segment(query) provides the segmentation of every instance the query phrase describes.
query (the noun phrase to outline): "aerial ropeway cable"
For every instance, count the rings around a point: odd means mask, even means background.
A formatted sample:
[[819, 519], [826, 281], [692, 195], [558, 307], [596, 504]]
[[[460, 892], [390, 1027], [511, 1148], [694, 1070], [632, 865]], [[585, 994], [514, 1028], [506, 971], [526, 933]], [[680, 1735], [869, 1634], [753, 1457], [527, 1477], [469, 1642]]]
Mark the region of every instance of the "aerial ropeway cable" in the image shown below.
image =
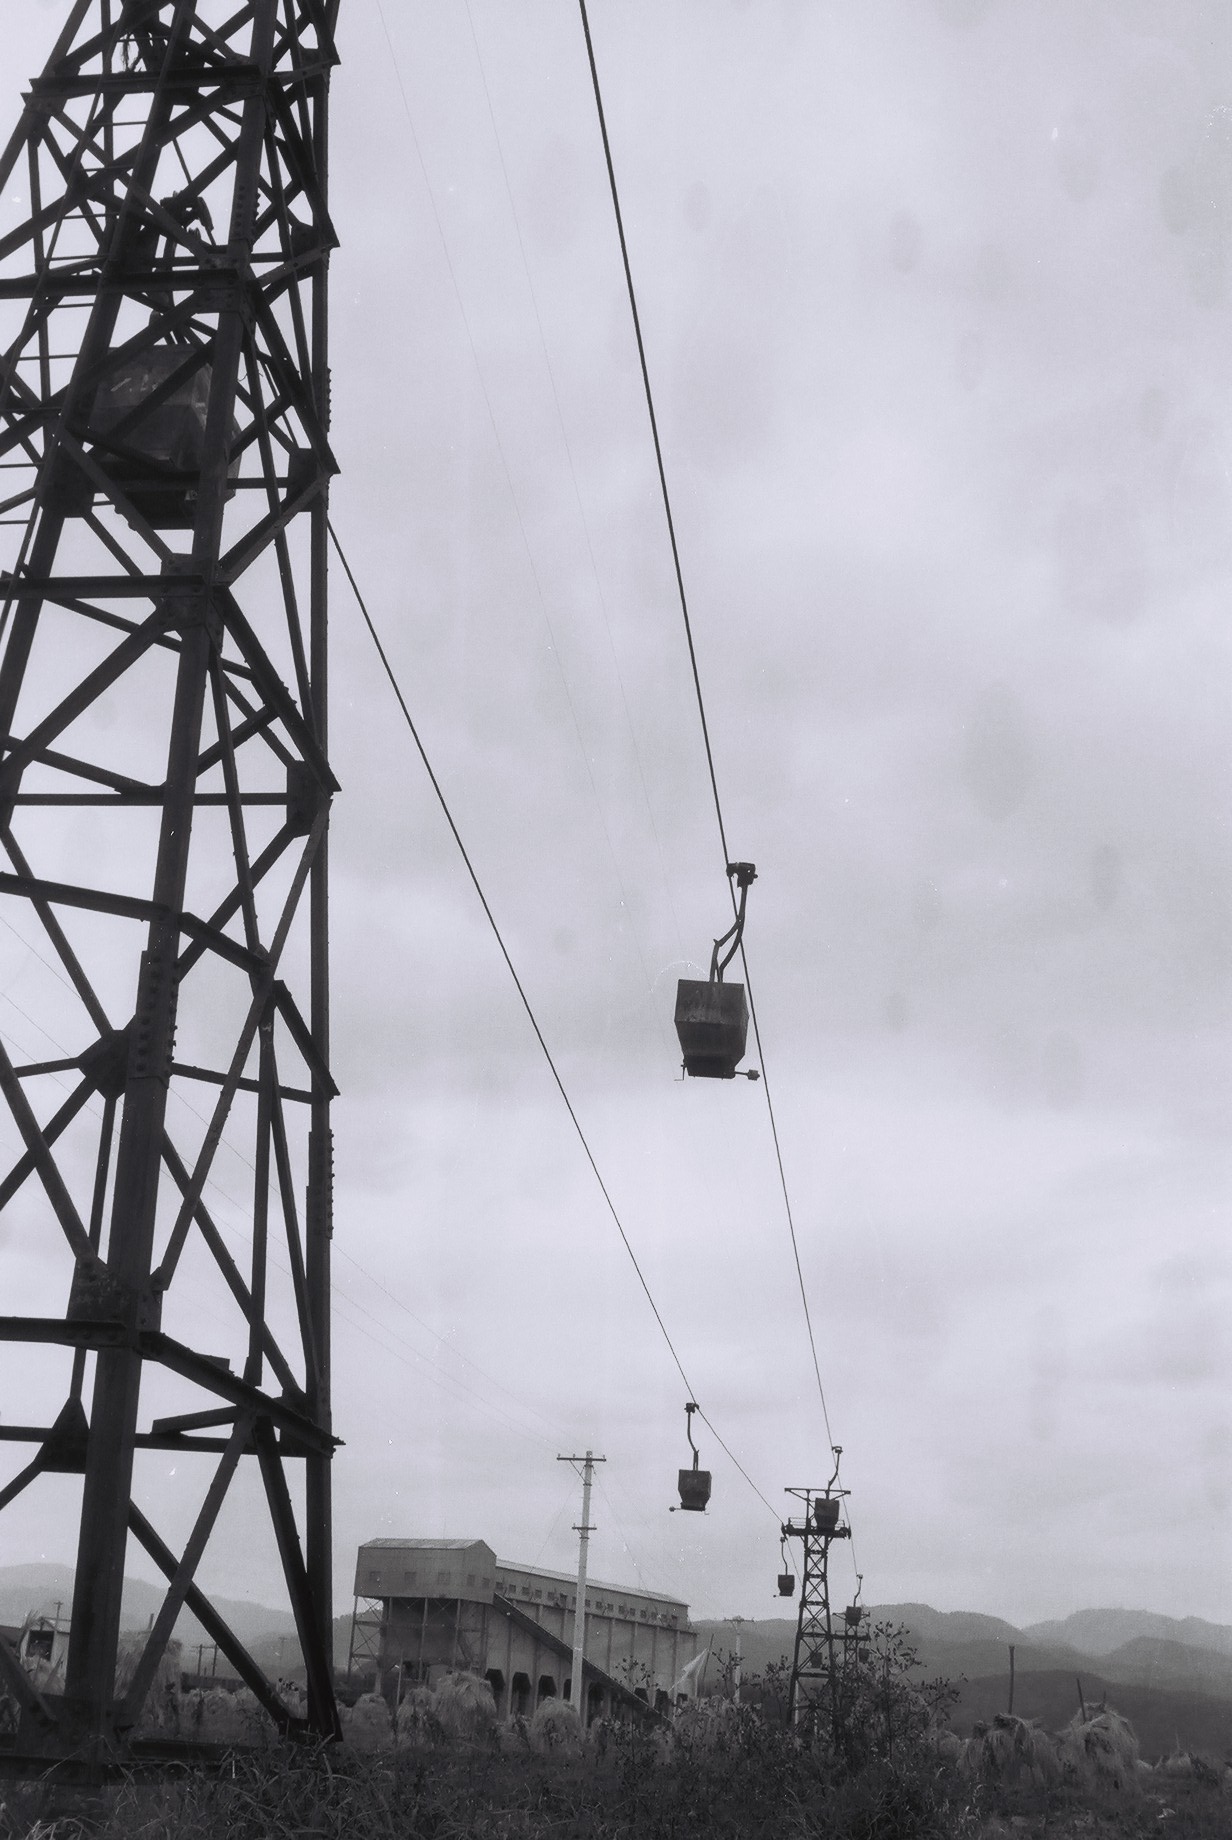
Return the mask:
[[[538, 1021], [440, 783], [431, 764], [402, 689], [350, 563], [331, 522], [327, 525], [328, 533], [382, 667], [493, 934], [561, 1098], [673, 1362], [691, 1394], [693, 1389], [635, 1252]], [[698, 1402], [691, 1401], [689, 1411], [696, 1411], [730, 1461], [776, 1522], [779, 1515]]]
[[[763, 1054], [761, 1068], [742, 1068], [750, 1023], [757, 1038], [758, 1024], [743, 942], [748, 888], [756, 877], [755, 866], [731, 861], [725, 865], [731, 887], [734, 924], [714, 943], [708, 979], [678, 981], [675, 1020], [686, 1077], [765, 1080]], [[585, 1], [578, 0], [622, 256], [698, 710], [720, 838], [726, 855], [726, 833], [663, 456]], [[557, 1085], [676, 1366], [684, 1376], [676, 1351], [617, 1213], [466, 852], [425, 755], [425, 764]], [[768, 1082], [764, 1087], [794, 1259], [827, 1438], [829, 1426], [811, 1318]], [[704, 1477], [691, 1433], [691, 1410], [696, 1410], [766, 1507], [771, 1506], [696, 1404], [691, 1401], [687, 1421], [694, 1468], [679, 1475]], [[353, 589], [416, 744], [423, 750], [398, 686], [352, 575]], [[744, 964], [744, 982], [728, 982], [723, 974], [738, 952]], [[706, 1505], [685, 1503], [682, 1490], [681, 1508], [697, 1512]], [[339, 547], [345, 571], [351, 573]]]
[[[675, 1019], [687, 1077], [734, 1078], [746, 1049], [750, 1021], [762, 1068], [744, 1070], [744, 1077], [762, 1081], [787, 1224], [826, 1440], [834, 1448], [814, 1329], [775, 1112], [743, 937], [747, 888], [756, 875], [752, 865], [727, 862], [735, 924], [715, 945], [709, 981], [680, 980]], [[711, 738], [646, 351], [586, 0], [578, 0], [581, 22], [638, 357], [661, 496], [720, 843], [726, 860], [728, 843]], [[725, 985], [721, 972], [739, 950], [745, 984]], [[720, 962], [719, 949], [730, 939], [732, 949]]]

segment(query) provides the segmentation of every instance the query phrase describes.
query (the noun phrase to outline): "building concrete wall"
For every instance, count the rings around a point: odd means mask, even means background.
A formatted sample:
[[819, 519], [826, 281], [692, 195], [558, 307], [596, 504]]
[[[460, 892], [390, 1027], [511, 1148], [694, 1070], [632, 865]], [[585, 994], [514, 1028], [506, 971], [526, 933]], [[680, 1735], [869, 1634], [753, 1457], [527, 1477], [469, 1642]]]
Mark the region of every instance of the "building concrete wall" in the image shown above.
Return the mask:
[[492, 1549], [481, 1540], [378, 1539], [361, 1544], [357, 1558], [355, 1596], [375, 1598], [412, 1597], [458, 1598], [485, 1604], [492, 1601], [497, 1560]]
[[[698, 1647], [698, 1634], [689, 1626], [687, 1605], [680, 1600], [595, 1580], [588, 1582], [584, 1650], [587, 1660], [630, 1686], [668, 1691]], [[496, 1561], [496, 1590], [573, 1649], [576, 1582], [563, 1574]]]
[[[567, 1575], [501, 1561], [482, 1540], [384, 1540], [368, 1542], [358, 1550], [355, 1596], [370, 1600], [373, 1609], [365, 1613], [369, 1642], [364, 1652], [375, 1655], [383, 1688], [391, 1693], [416, 1681], [431, 1684], [450, 1668], [464, 1668], [491, 1679], [501, 1714], [532, 1711], [547, 1698], [565, 1696], [572, 1668], [576, 1582]], [[670, 1688], [697, 1649], [698, 1636], [688, 1623], [688, 1606], [681, 1601], [596, 1580], [587, 1585], [585, 1661], [655, 1704]], [[590, 1715], [605, 1703], [602, 1683], [588, 1681]], [[357, 1600], [357, 1628], [362, 1620]]]

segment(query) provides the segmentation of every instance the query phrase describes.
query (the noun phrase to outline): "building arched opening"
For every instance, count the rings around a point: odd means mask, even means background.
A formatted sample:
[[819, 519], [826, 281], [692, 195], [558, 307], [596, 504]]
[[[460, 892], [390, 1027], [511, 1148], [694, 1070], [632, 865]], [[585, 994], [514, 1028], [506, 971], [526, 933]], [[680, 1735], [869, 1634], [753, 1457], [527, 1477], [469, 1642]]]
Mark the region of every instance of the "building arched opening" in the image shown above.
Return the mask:
[[504, 1703], [506, 1684], [502, 1670], [495, 1668], [491, 1668], [486, 1671], [485, 1677], [491, 1687], [497, 1711], [498, 1717], [506, 1716], [507, 1709]]
[[542, 1704], [545, 1700], [557, 1698], [557, 1687], [554, 1677], [547, 1675], [539, 1677], [537, 1695], [537, 1703]]
[[531, 1709], [531, 1681], [525, 1672], [515, 1672], [510, 1683], [510, 1713], [516, 1716], [527, 1716]]

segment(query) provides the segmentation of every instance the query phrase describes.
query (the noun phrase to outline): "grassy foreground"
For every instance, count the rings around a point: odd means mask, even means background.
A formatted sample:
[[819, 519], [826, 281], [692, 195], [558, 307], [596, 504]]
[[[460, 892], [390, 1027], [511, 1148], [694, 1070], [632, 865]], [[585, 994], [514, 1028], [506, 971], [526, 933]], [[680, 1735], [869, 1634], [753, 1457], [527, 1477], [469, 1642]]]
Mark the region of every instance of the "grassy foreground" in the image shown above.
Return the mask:
[[781, 1668], [750, 1681], [743, 1705], [726, 1698], [682, 1707], [671, 1721], [648, 1725], [596, 1721], [585, 1735], [572, 1708], [550, 1700], [529, 1719], [498, 1721], [487, 1681], [450, 1675], [435, 1690], [413, 1689], [392, 1722], [386, 1702], [370, 1693], [346, 1709], [344, 1744], [314, 1748], [267, 1741], [222, 1753], [222, 1765], [177, 1767], [158, 1781], [125, 1781], [80, 1804], [37, 1785], [0, 1790], [0, 1840], [396, 1840], [1147, 1840], [1232, 1840], [1232, 1772], [1212, 1760], [1174, 1758], [1148, 1769], [1129, 1724], [1110, 1708], [1086, 1709], [1055, 1737], [1028, 1721], [1000, 1714], [963, 1742], [944, 1723], [955, 1692], [944, 1680], [917, 1686], [911, 1677], [916, 1659], [901, 1630], [884, 1623], [856, 1664], [844, 1669], [836, 1699], [790, 1729], [785, 1722], [786, 1684]]
[[622, 1731], [602, 1755], [510, 1756], [483, 1750], [365, 1755], [345, 1745], [316, 1751], [288, 1747], [232, 1758], [213, 1776], [184, 1770], [159, 1783], [127, 1783], [106, 1791], [92, 1807], [71, 1812], [36, 1786], [5, 1789], [0, 1825], [6, 1840], [229, 1840], [545, 1840], [826, 1840], [1106, 1840], [1165, 1835], [1171, 1840], [1227, 1840], [1232, 1831], [1232, 1797], [1217, 1784], [1191, 1781], [1114, 1792], [1085, 1786], [1026, 1787], [974, 1783], [952, 1764], [919, 1752], [871, 1760], [853, 1772], [836, 1772], [833, 1763], [752, 1716], [729, 1725], [721, 1745], [663, 1744], [649, 1734]]

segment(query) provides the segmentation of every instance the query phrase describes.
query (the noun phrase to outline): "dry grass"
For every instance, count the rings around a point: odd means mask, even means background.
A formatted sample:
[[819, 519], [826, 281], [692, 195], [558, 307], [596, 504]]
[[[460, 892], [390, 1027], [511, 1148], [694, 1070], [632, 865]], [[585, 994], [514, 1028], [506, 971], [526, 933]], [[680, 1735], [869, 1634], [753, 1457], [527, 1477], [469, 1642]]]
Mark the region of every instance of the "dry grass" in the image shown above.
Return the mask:
[[345, 1743], [316, 1749], [280, 1743], [252, 1695], [215, 1690], [178, 1697], [176, 1706], [182, 1732], [236, 1747], [212, 1773], [197, 1767], [104, 1791], [89, 1823], [32, 1789], [0, 1791], [0, 1840], [178, 1840], [1147, 1840], [1230, 1840], [1232, 1799], [1219, 1765], [1185, 1757], [1154, 1773], [1142, 1766], [1128, 1721], [1108, 1709], [1076, 1720], [1056, 1739], [1032, 1722], [1001, 1714], [963, 1745], [939, 1723], [932, 1701], [894, 1699], [888, 1667], [873, 1676], [866, 1699], [846, 1708], [841, 1730], [825, 1719], [788, 1731], [771, 1695], [759, 1705], [708, 1702], [686, 1708], [671, 1727], [649, 1728], [599, 1720], [584, 1737], [572, 1706], [549, 1700], [532, 1718], [498, 1722], [487, 1682], [462, 1673], [406, 1693], [395, 1722], [382, 1698], [367, 1694], [345, 1713]]
[[[743, 1715], [727, 1719], [719, 1742], [681, 1745], [665, 1760], [644, 1733], [608, 1730], [602, 1756], [561, 1746], [539, 1755], [525, 1743], [516, 1757], [477, 1747], [364, 1754], [347, 1745], [315, 1751], [287, 1746], [235, 1758], [217, 1773], [179, 1772], [158, 1784], [131, 1783], [106, 1792], [91, 1828], [30, 1790], [0, 1794], [0, 1840], [145, 1840], [1145, 1840], [1148, 1833], [1172, 1840], [1227, 1840], [1232, 1830], [1232, 1798], [1216, 1783], [1163, 1778], [1137, 1798], [1098, 1785], [977, 1782], [926, 1752], [836, 1777], [823, 1758], [783, 1731]], [[1017, 1732], [1003, 1726], [1003, 1744], [1027, 1748]]]

